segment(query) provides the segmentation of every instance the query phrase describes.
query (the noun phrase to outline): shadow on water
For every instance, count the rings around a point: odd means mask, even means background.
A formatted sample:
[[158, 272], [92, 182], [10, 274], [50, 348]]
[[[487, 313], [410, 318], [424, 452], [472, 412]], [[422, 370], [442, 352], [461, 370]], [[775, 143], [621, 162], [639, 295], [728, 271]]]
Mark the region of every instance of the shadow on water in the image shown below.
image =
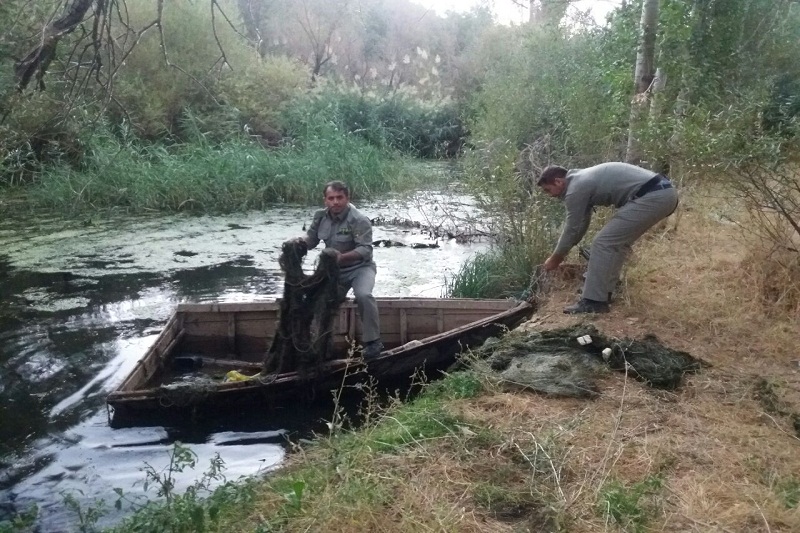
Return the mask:
[[[74, 493], [86, 505], [101, 499], [113, 502], [115, 488], [142, 490], [144, 462], [159, 468], [167, 464], [168, 453], [176, 439], [188, 443], [198, 456], [198, 472], [188, 472], [178, 485], [187, 486], [218, 451], [225, 462], [228, 480], [270, 469], [282, 462], [286, 437], [327, 431], [325, 422], [333, 417], [333, 404], [323, 397], [299, 410], [295, 406], [282, 412], [232, 412], [146, 427], [110, 428], [104, 397], [123, 379], [151, 344], [179, 301], [241, 301], [273, 298], [280, 290], [282, 277], [276, 264], [282, 241], [301, 234], [303, 223], [310, 221], [314, 208], [277, 207], [272, 211], [221, 217], [132, 217], [90, 222], [26, 217], [0, 219], [0, 459], [0, 519], [36, 504], [39, 508], [39, 527], [44, 531], [74, 531], [75, 516], [64, 507], [63, 494]], [[375, 253], [379, 265], [376, 296], [440, 296], [445, 277], [483, 245], [440, 242], [437, 248], [379, 248]], [[371, 215], [432, 221], [433, 211], [422, 211], [432, 200], [428, 197], [411, 201], [391, 200], [362, 208]], [[405, 229], [376, 227], [374, 239], [428, 243], [429, 237]], [[355, 421], [357, 399], [348, 393], [344, 406]], [[458, 204], [437, 211], [452, 213]], [[112, 523], [122, 515], [111, 513], [108, 520]]]

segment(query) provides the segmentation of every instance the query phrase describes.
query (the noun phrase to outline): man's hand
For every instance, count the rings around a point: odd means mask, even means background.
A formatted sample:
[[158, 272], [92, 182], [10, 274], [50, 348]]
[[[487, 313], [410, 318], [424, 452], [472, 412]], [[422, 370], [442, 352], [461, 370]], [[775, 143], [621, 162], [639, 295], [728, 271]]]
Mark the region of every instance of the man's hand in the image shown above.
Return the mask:
[[304, 237], [296, 237], [288, 239], [283, 243], [285, 244], [298, 244], [302, 243], [307, 245], [307, 242]]
[[564, 257], [559, 255], [553, 254], [543, 263], [543, 267], [545, 271], [552, 271], [558, 268], [563, 261]]

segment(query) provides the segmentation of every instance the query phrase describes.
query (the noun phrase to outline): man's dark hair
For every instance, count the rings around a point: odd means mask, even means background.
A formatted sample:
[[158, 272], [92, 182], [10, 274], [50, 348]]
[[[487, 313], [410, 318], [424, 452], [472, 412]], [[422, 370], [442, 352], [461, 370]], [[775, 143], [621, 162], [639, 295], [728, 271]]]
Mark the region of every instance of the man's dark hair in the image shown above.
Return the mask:
[[323, 191], [323, 196], [327, 195], [327, 191], [330, 187], [334, 192], [342, 192], [349, 198], [350, 195], [348, 186], [344, 182], [337, 180], [331, 181], [325, 184]]
[[556, 178], [562, 178], [566, 177], [567, 173], [567, 169], [563, 167], [555, 165], [551, 165], [542, 170], [541, 174], [536, 182], [537, 186], [554, 183]]

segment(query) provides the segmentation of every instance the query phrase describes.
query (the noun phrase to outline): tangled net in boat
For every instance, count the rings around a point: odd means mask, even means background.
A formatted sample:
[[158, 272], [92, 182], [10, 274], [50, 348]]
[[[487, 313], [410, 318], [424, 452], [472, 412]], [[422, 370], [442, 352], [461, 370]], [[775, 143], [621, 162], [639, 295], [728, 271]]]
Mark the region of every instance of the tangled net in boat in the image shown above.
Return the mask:
[[158, 403], [163, 407], [184, 407], [198, 404], [210, 396], [216, 389], [216, 384], [214, 380], [207, 376], [201, 374], [185, 376], [176, 382], [160, 386], [157, 390]]
[[296, 371], [308, 379], [317, 374], [321, 364], [332, 357], [331, 340], [333, 319], [341, 302], [338, 283], [339, 273], [336, 251], [324, 249], [320, 254], [313, 274], [308, 275], [303, 272], [302, 263], [307, 251], [306, 243], [300, 239], [283, 243], [279, 264], [285, 275], [283, 297], [280, 304], [280, 316], [277, 331], [263, 362], [264, 373], [282, 373]]

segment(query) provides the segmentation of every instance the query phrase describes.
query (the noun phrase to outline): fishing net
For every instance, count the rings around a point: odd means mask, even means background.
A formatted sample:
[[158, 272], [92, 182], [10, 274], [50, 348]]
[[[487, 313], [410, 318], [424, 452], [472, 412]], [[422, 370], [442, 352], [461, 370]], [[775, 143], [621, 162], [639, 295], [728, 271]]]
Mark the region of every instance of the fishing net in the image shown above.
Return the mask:
[[159, 405], [163, 407], [184, 407], [197, 404], [209, 397], [216, 391], [216, 382], [209, 376], [196, 373], [184, 376], [174, 382], [160, 386], [156, 391]]
[[685, 352], [674, 350], [665, 346], [652, 334], [641, 340], [615, 339], [601, 335], [593, 325], [576, 325], [570, 327], [545, 331], [511, 332], [502, 339], [491, 339], [475, 352], [478, 357], [487, 359], [485, 364], [507, 385], [537, 391], [548, 395], [589, 398], [598, 394], [595, 378], [606, 366], [614, 370], [624, 371], [652, 387], [664, 389], [675, 389], [680, 385], [685, 374], [697, 371], [708, 365]]
[[279, 264], [285, 275], [283, 297], [280, 303], [280, 314], [278, 328], [263, 363], [264, 373], [275, 372], [280, 373], [296, 371], [307, 377], [315, 375], [324, 361], [330, 359], [332, 354], [331, 345], [332, 324], [340, 303], [338, 282], [339, 268], [335, 251], [326, 249], [320, 253], [314, 272], [308, 276], [302, 269], [303, 259], [307, 253], [307, 246], [303, 240], [287, 241], [283, 244]]

